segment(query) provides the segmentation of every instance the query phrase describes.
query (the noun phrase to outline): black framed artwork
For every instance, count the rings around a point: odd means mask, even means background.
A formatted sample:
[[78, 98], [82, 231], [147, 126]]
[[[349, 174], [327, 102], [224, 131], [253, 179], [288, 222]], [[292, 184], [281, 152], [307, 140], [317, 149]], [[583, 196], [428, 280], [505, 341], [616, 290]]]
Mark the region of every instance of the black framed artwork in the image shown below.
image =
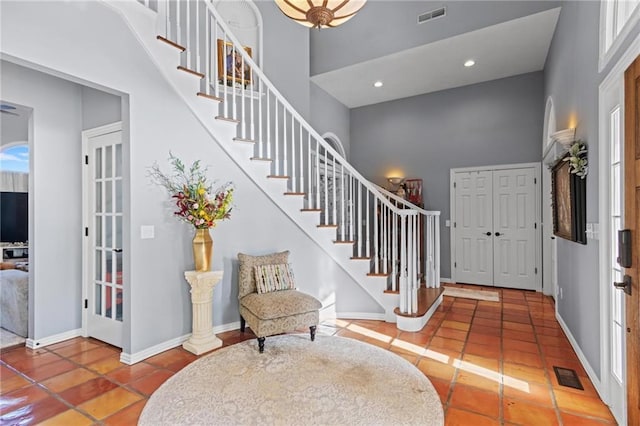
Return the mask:
[[552, 198], [553, 220], [553, 229], [554, 235], [565, 239], [583, 244], [587, 244], [586, 235], [586, 180], [570, 172], [569, 162], [560, 160], [552, 167]]

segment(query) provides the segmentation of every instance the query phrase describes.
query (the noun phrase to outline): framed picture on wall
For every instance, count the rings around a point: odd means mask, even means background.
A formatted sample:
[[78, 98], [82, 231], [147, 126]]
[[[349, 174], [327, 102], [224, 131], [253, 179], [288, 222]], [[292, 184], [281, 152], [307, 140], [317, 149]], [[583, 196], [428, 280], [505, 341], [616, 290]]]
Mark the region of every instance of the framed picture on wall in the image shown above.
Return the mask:
[[[236, 50], [231, 42], [217, 39], [217, 68], [218, 82], [232, 87], [235, 82], [246, 86], [251, 84], [252, 78], [251, 68], [244, 61], [241, 54]], [[243, 48], [248, 55], [252, 58], [252, 51], [251, 47], [245, 46]]]
[[420, 207], [422, 206], [423, 200], [422, 194], [423, 184], [423, 180], [418, 178], [412, 178], [410, 179], [405, 179], [404, 183], [406, 194], [405, 196], [408, 201]]
[[552, 195], [553, 227], [554, 235], [575, 242], [586, 244], [586, 181], [575, 174], [570, 173], [569, 162], [560, 160], [552, 167]]

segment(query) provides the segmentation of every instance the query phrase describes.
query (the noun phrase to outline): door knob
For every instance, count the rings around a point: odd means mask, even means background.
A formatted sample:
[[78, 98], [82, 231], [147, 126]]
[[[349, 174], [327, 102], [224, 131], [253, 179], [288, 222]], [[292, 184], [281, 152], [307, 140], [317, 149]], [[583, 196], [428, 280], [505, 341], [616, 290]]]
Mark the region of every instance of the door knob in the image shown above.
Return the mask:
[[491, 236], [492, 235], [491, 232], [486, 232], [487, 237], [488, 236]]
[[497, 232], [496, 231], [495, 236], [496, 236], [500, 237], [498, 236], [503, 235], [499, 232]]
[[627, 295], [631, 295], [631, 277], [628, 275], [624, 275], [622, 283], [616, 282], [612, 283], [616, 289], [623, 290]]
[[124, 250], [121, 248], [116, 248], [112, 250], [112, 251], [116, 253], [120, 253]]

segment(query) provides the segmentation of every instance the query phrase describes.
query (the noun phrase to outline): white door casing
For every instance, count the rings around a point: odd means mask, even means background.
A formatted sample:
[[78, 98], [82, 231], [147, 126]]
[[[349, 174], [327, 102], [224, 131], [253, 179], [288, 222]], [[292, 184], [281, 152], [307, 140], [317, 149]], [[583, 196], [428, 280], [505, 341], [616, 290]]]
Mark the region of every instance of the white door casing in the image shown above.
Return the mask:
[[540, 193], [538, 183], [541, 168], [537, 162], [511, 165], [456, 169], [451, 169], [451, 211], [454, 219], [451, 231], [451, 264], [453, 281], [458, 282], [536, 290], [541, 290], [541, 275], [538, 268], [541, 261], [540, 238]]
[[455, 246], [459, 255], [454, 258], [456, 263], [456, 281], [468, 283], [487, 285], [493, 285], [493, 230], [492, 207], [493, 200], [491, 171], [479, 171], [457, 173], [454, 181], [456, 186], [454, 226], [456, 233]]
[[554, 105], [551, 96], [547, 100], [545, 115], [545, 123], [543, 131], [543, 142], [542, 140], [543, 153], [542, 186], [541, 200], [542, 218], [541, 224], [542, 232], [542, 287], [544, 294], [557, 298], [557, 262], [556, 258], [557, 246], [557, 240], [553, 233], [553, 219], [551, 185], [551, 169], [548, 167], [555, 162], [556, 156], [556, 150], [555, 143], [552, 139], [551, 135], [557, 131]]
[[83, 331], [85, 336], [90, 336], [106, 342], [117, 347], [122, 347], [123, 323], [123, 305], [124, 301], [122, 260], [124, 219], [123, 214], [122, 141], [122, 126], [120, 122], [83, 132], [83, 156], [85, 163], [83, 178], [83, 211], [85, 235], [83, 249], [83, 298], [85, 302], [83, 313]]

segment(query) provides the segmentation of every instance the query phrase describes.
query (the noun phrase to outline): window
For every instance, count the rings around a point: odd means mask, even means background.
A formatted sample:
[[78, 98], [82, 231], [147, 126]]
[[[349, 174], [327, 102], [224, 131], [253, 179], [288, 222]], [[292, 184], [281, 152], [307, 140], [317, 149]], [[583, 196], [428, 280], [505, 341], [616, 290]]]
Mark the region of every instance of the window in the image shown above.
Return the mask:
[[29, 171], [29, 150], [28, 145], [14, 145], [4, 148], [0, 152], [0, 170], [5, 171], [28, 173]]
[[640, 16], [639, 0], [603, 0], [601, 10], [600, 49], [600, 71], [605, 67], [608, 62], [637, 21]]

